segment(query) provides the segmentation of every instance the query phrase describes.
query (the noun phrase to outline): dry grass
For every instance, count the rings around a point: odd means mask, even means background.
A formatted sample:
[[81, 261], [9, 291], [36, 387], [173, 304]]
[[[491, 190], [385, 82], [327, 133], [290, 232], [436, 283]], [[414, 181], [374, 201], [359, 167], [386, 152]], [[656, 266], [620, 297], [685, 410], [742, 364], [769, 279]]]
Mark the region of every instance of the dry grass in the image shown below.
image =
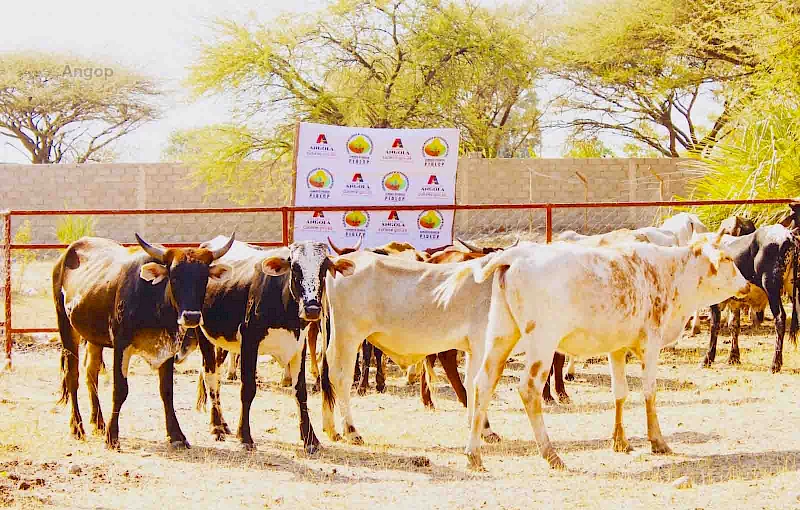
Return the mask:
[[[484, 461], [489, 473], [469, 473], [462, 453], [466, 440], [466, 415], [449, 387], [439, 386], [436, 412], [422, 409], [417, 387], [407, 387], [398, 368], [390, 365], [388, 393], [353, 397], [353, 412], [366, 446], [332, 443], [322, 436], [324, 450], [312, 459], [304, 456], [300, 447], [296, 407], [292, 395], [278, 386], [280, 368], [265, 359], [259, 364], [260, 383], [251, 418], [258, 451], [244, 454], [233, 437], [219, 444], [208, 433], [208, 416], [194, 411], [195, 384], [200, 362], [198, 353], [177, 369], [175, 403], [180, 422], [193, 447], [187, 451], [173, 451], [166, 447], [163, 416], [156, 375], [141, 359], [133, 359], [129, 397], [121, 416], [122, 453], [107, 452], [99, 436], [80, 443], [68, 436], [69, 411], [55, 406], [59, 381], [58, 350], [52, 347], [28, 348], [16, 353], [14, 373], [0, 375], [0, 506], [78, 508], [240, 508], [405, 508], [529, 508], [543, 504], [559, 508], [800, 508], [798, 474], [800, 462], [800, 355], [788, 345], [782, 374], [769, 374], [773, 343], [770, 321], [763, 329], [741, 336], [743, 366], [731, 367], [725, 363], [729, 346], [721, 342], [716, 365], [710, 371], [699, 368], [701, 345], [708, 335], [684, 339], [675, 349], [662, 354], [658, 397], [661, 426], [676, 455], [663, 458], [649, 454], [638, 363], [627, 365], [632, 392], [626, 405], [626, 429], [636, 453], [628, 455], [611, 452], [609, 440], [613, 423], [613, 400], [606, 363], [579, 365], [577, 381], [567, 385], [574, 404], [548, 407], [545, 419], [552, 439], [570, 470], [552, 473], [540, 457], [515, 387], [522, 364], [510, 361], [490, 411], [494, 429], [505, 439], [499, 445], [484, 445]], [[239, 408], [239, 383], [224, 384], [222, 395], [226, 420], [235, 429]], [[310, 396], [312, 424], [321, 435], [320, 395]], [[101, 396], [106, 418], [110, 415], [111, 383], [101, 377]], [[40, 309], [31, 305], [19, 320], [43, 325]], [[88, 427], [88, 399], [82, 378], [79, 395], [84, 419]], [[692, 478], [693, 488], [678, 490], [669, 483], [683, 475]], [[416, 467], [416, 456], [428, 457], [430, 467]], [[68, 472], [72, 465], [80, 466], [79, 475]]]

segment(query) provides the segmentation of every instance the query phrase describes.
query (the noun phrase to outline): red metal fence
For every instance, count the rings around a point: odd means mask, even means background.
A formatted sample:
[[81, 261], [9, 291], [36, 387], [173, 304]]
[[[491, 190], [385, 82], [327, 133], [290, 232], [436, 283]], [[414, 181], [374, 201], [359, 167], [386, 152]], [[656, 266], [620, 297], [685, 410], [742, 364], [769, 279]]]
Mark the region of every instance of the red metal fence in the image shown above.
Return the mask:
[[[3, 271], [4, 319], [0, 324], [4, 331], [5, 349], [7, 361], [10, 365], [14, 334], [58, 332], [57, 328], [36, 327], [32, 328], [13, 328], [12, 320], [12, 252], [22, 250], [50, 250], [67, 248], [67, 245], [54, 243], [22, 244], [13, 242], [12, 221], [13, 217], [46, 216], [107, 216], [130, 215], [136, 216], [149, 215], [202, 215], [256, 213], [281, 213], [282, 235], [280, 240], [269, 241], [247, 240], [248, 243], [264, 247], [286, 246], [292, 241], [291, 220], [293, 212], [313, 212], [319, 207], [285, 207], [196, 208], [192, 209], [126, 209], [82, 210], [13, 210], [0, 212], [3, 222], [3, 243], [0, 247], [0, 256]], [[470, 204], [411, 206], [392, 205], [393, 210], [420, 210], [431, 209], [461, 211], [526, 211], [543, 210], [545, 214], [544, 236], [548, 243], [552, 241], [554, 211], [563, 210], [613, 208], [669, 208], [695, 206], [779, 205], [793, 203], [795, 199], [769, 199], [765, 200], [693, 201], [615, 202], [495, 204]], [[338, 212], [351, 210], [354, 206], [325, 206], [326, 211]], [[162, 243], [167, 247], [179, 247], [196, 246], [199, 242]], [[387, 206], [358, 206], [361, 211], [386, 211]], [[136, 243], [122, 243], [126, 246], [136, 246]], [[209, 232], [209, 236], [216, 233]]]

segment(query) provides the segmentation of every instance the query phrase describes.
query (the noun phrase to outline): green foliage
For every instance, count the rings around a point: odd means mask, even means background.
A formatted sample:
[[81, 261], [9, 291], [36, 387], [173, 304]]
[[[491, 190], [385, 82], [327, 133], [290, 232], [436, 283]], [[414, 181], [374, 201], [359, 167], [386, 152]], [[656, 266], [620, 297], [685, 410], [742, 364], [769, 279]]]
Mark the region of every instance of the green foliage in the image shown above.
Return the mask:
[[[29, 265], [36, 260], [37, 256], [36, 251], [32, 250], [24, 249], [15, 252], [18, 254], [17, 259], [19, 266], [19, 273], [15, 292], [20, 293], [22, 290], [26, 270]], [[30, 244], [32, 240], [32, 235], [31, 224], [29, 220], [25, 220], [18, 228], [14, 235], [13, 240], [15, 244]]]
[[566, 158], [593, 158], [614, 157], [614, 153], [610, 148], [606, 146], [602, 140], [595, 136], [591, 136], [586, 138], [576, 137], [572, 137], [568, 138], [563, 155]]
[[295, 120], [380, 128], [459, 127], [462, 135], [461, 152], [481, 152], [485, 157], [524, 155], [538, 143], [540, 114], [534, 89], [542, 36], [534, 29], [535, 13], [522, 9], [490, 9], [459, 0], [444, 2], [437, 0], [341, 0], [301, 19], [293, 12], [267, 24], [220, 21], [216, 24], [217, 36], [203, 48], [198, 60], [192, 65], [189, 83], [197, 96], [222, 94], [235, 96], [241, 117], [230, 124], [181, 132], [174, 135], [165, 157], [189, 163], [197, 171], [194, 177], [216, 189], [226, 189], [239, 201], [251, 200], [254, 189], [237, 176], [244, 164], [253, 165], [251, 172], [267, 174], [286, 169], [290, 162]]
[[160, 93], [152, 81], [118, 65], [110, 66], [79, 57], [46, 53], [0, 53], [0, 135], [13, 139], [29, 154], [32, 163], [86, 162], [104, 160], [109, 157], [112, 143], [157, 116], [158, 111], [154, 104]]
[[57, 237], [62, 244], [70, 244], [82, 237], [95, 235], [95, 228], [96, 222], [94, 217], [88, 216], [79, 216], [69, 215], [63, 217], [57, 222], [56, 231]]

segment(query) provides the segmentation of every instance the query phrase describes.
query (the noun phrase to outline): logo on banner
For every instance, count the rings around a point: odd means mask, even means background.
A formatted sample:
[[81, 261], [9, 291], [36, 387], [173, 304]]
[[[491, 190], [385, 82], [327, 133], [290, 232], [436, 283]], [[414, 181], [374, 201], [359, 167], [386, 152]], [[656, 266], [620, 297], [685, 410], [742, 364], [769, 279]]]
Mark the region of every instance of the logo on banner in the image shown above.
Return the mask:
[[435, 240], [439, 239], [444, 222], [442, 214], [437, 210], [427, 210], [420, 213], [417, 220], [419, 228], [420, 239]]
[[314, 211], [312, 217], [306, 220], [305, 224], [300, 229], [304, 231], [315, 232], [333, 232], [334, 230], [330, 220], [325, 217], [323, 211]]
[[393, 235], [408, 235], [408, 229], [405, 223], [400, 218], [396, 210], [390, 211], [387, 219], [382, 221], [378, 229], [378, 233]]
[[409, 180], [406, 174], [397, 171], [393, 171], [384, 175], [382, 181], [382, 187], [385, 193], [384, 200], [390, 202], [402, 202], [406, 200], [406, 196], [409, 185]]
[[425, 141], [422, 149], [425, 167], [443, 167], [445, 163], [445, 159], [449, 151], [449, 146], [446, 140], [440, 137], [432, 137]]
[[345, 231], [345, 237], [363, 237], [365, 234], [370, 221], [369, 213], [365, 211], [354, 210], [345, 212], [342, 217], [342, 221]]
[[381, 159], [384, 161], [405, 162], [411, 162], [412, 158], [411, 153], [405, 148], [401, 138], [395, 138], [390, 148], [387, 148]]
[[345, 184], [342, 194], [348, 196], [371, 196], [372, 192], [368, 182], [365, 181], [361, 173], [356, 172], [353, 175], [351, 182]]
[[333, 186], [333, 177], [330, 171], [323, 168], [316, 168], [308, 173], [306, 180], [310, 199], [325, 200], [330, 198], [331, 189]]
[[307, 157], [316, 158], [322, 157], [327, 158], [336, 158], [336, 151], [328, 142], [326, 135], [323, 133], [319, 133], [315, 142], [307, 149], [306, 154]]
[[353, 165], [365, 165], [369, 164], [371, 154], [373, 150], [373, 144], [371, 138], [364, 134], [354, 134], [347, 140], [347, 149], [349, 156], [349, 163]]
[[438, 178], [435, 174], [431, 174], [427, 180], [427, 183], [423, 185], [417, 195], [417, 199], [448, 199], [448, 194], [444, 186], [440, 185]]

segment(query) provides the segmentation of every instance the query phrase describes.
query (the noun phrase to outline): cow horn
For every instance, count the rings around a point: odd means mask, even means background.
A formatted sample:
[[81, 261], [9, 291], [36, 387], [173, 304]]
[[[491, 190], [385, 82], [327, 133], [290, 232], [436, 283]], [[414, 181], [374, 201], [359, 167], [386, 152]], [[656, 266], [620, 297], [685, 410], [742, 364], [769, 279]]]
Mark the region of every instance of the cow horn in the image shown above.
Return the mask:
[[456, 238], [460, 243], [466, 247], [472, 252], [479, 253], [483, 253], [483, 250], [474, 246], [469, 244], [463, 240], [457, 237]]
[[518, 236], [515, 241], [512, 245], [508, 246], [507, 249], [516, 247], [520, 243], [520, 239]]
[[722, 240], [725, 233], [725, 230], [721, 227], [716, 233], [712, 241], [714, 246], [719, 246]]
[[363, 242], [364, 237], [362, 236], [360, 236], [358, 241], [354, 247], [353, 246], [353, 251], [357, 251], [360, 249]]
[[337, 255], [342, 255], [343, 251], [343, 250], [337, 247], [329, 235], [327, 239], [330, 246]]
[[156, 259], [160, 262], [163, 262], [163, 260], [166, 250], [152, 246], [141, 238], [138, 233], [135, 233], [135, 237], [137, 241], [141, 247], [147, 254]]
[[222, 247], [216, 250], [212, 251], [213, 260], [216, 260], [224, 256], [229, 250], [232, 246], [235, 238], [235, 230], [229, 238], [229, 241]]

